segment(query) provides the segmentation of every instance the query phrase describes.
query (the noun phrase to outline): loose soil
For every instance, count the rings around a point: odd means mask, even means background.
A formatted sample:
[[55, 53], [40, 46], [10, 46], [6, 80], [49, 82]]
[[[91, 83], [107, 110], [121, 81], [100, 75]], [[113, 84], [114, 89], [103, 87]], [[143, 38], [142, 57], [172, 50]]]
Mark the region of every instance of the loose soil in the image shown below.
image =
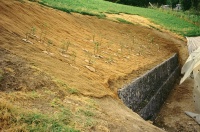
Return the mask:
[[[132, 23], [144, 23], [142, 24], [125, 24], [109, 20], [110, 16], [106, 19], [99, 19], [95, 17], [73, 13], [69, 14], [61, 11], [42, 6], [36, 3], [27, 1], [23, 2], [11, 0], [1, 1], [0, 8], [0, 56], [0, 83], [1, 81], [0, 90], [1, 100], [5, 100], [19, 107], [29, 110], [33, 109], [42, 113], [54, 114], [57, 110], [50, 105], [53, 99], [58, 98], [63, 105], [67, 107], [74, 113], [83, 108], [93, 105], [91, 111], [95, 113], [92, 125], [84, 126], [83, 117], [79, 119], [74, 118], [74, 127], [82, 131], [164, 131], [145, 121], [135, 113], [129, 109], [118, 99], [117, 90], [130, 81], [139, 76], [171, 56], [175, 53], [179, 53], [180, 62], [182, 65], [188, 56], [187, 51], [186, 41], [182, 38], [165, 31], [143, 25], [150, 25], [153, 23], [147, 21], [141, 22], [136, 21]], [[5, 130], [10, 127], [5, 125], [0, 128]], [[134, 17], [127, 17], [129, 21], [134, 21]], [[68, 50], [63, 46], [70, 43]], [[188, 87], [184, 87], [188, 90], [191, 91]], [[124, 14], [120, 15], [124, 19]]]
[[196, 113], [195, 110], [192, 97], [193, 96], [192, 92], [194, 85], [193, 79], [189, 78], [183, 84], [179, 85], [177, 84], [176, 86], [171, 92], [167, 100], [161, 109], [161, 110], [155, 121], [155, 124], [160, 127], [165, 129], [170, 132], [183, 132], [181, 131], [188, 132], [200, 132], [200, 125], [191, 118], [185, 114], [185, 111], [189, 111], [195, 113]]

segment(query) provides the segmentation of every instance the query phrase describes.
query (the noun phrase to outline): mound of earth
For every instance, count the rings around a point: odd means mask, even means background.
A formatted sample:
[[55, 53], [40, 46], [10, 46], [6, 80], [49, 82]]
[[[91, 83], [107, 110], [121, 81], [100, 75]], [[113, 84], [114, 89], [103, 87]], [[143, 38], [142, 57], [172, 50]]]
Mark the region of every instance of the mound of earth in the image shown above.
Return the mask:
[[[150, 27], [146, 27], [136, 24], [125, 24], [95, 17], [72, 13], [70, 14], [46, 7], [27, 1], [21, 2], [19, 1], [7, 0], [1, 2], [0, 23], [0, 56], [1, 80], [0, 89], [1, 101], [5, 100], [21, 108], [28, 110], [35, 110], [47, 114], [54, 114], [59, 111], [60, 106], [68, 108], [72, 113], [72, 118], [69, 124], [75, 128], [82, 131], [162, 131], [162, 130], [145, 121], [140, 117], [125, 106], [117, 97], [117, 90], [133, 79], [139, 76], [166, 59], [175, 53], [180, 53], [180, 62], [183, 63], [187, 56], [187, 50], [185, 41], [178, 39], [171, 34], [159, 31]], [[80, 111], [84, 109], [90, 110], [93, 114], [86, 114]], [[4, 124], [2, 129], [8, 129], [10, 124]], [[84, 114], [77, 117], [75, 113]]]

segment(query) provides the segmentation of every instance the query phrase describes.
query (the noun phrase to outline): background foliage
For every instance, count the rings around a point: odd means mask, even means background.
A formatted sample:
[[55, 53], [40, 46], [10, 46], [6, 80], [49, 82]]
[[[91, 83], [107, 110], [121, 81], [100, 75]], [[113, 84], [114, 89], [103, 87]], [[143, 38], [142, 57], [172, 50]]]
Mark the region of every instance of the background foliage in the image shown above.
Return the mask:
[[160, 5], [158, 6], [167, 4], [173, 6], [171, 7], [175, 7], [178, 3], [182, 4], [182, 6], [183, 10], [187, 10], [192, 9], [198, 12], [199, 14], [200, 10], [200, 0], [106, 0], [109, 1], [123, 4], [136, 6], [145, 7], [149, 6], [149, 2], [151, 2], [153, 4]]

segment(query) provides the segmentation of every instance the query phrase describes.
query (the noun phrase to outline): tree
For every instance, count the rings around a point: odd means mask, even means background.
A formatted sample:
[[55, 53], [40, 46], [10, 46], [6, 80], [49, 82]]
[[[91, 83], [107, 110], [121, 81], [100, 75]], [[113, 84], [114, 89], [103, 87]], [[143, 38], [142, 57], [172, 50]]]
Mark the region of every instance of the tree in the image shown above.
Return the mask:
[[189, 10], [190, 9], [192, 5], [192, 1], [190, 0], [181, 0], [181, 4], [184, 11], [187, 10]]
[[199, 7], [200, 9], [200, 0], [191, 0], [192, 6], [195, 10], [200, 10]]
[[120, 0], [117, 2], [124, 4], [138, 6], [147, 6], [148, 4], [148, 0]]
[[186, 11], [184, 10], [189, 10], [192, 6], [194, 10], [195, 9], [199, 14], [200, 12], [200, 0], [106, 0], [108, 1], [115, 2], [123, 4], [135, 6], [146, 7], [149, 5], [149, 2], [153, 3], [151, 4], [156, 4], [160, 5], [167, 4], [172, 6], [173, 9], [176, 5], [176, 4], [181, 3], [182, 7], [183, 10]]
[[179, 3], [179, 0], [167, 0], [166, 2], [167, 4], [172, 6], [173, 9], [176, 5], [177, 4]]

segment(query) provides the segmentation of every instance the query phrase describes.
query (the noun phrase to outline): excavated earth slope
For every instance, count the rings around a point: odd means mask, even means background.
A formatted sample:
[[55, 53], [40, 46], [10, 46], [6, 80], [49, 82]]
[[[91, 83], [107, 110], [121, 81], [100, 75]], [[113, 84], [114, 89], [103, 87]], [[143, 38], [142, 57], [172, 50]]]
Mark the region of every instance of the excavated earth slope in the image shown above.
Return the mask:
[[[187, 55], [185, 42], [174, 37], [170, 34], [158, 31], [149, 27], [144, 27], [138, 24], [124, 24], [105, 19], [99, 19], [95, 17], [73, 13], [70, 14], [43, 6], [36, 3], [27, 1], [23, 2], [15, 0], [2, 0], [0, 6], [0, 75], [1, 79], [0, 90], [0, 100], [28, 111], [35, 110], [41, 113], [50, 114], [54, 114], [58, 112], [56, 108], [52, 107], [52, 101], [58, 100], [63, 107], [67, 107], [74, 115], [82, 109], [86, 109], [94, 113], [90, 120], [81, 115], [80, 117], [74, 116], [70, 123], [74, 128], [83, 131], [142, 131], [163, 131], [144, 120], [125, 106], [117, 97], [117, 90], [127, 83], [168, 58], [173, 54], [181, 52], [181, 64]], [[1, 123], [0, 130], [6, 130], [11, 128], [12, 124]], [[90, 125], [84, 125], [89, 120]]]

